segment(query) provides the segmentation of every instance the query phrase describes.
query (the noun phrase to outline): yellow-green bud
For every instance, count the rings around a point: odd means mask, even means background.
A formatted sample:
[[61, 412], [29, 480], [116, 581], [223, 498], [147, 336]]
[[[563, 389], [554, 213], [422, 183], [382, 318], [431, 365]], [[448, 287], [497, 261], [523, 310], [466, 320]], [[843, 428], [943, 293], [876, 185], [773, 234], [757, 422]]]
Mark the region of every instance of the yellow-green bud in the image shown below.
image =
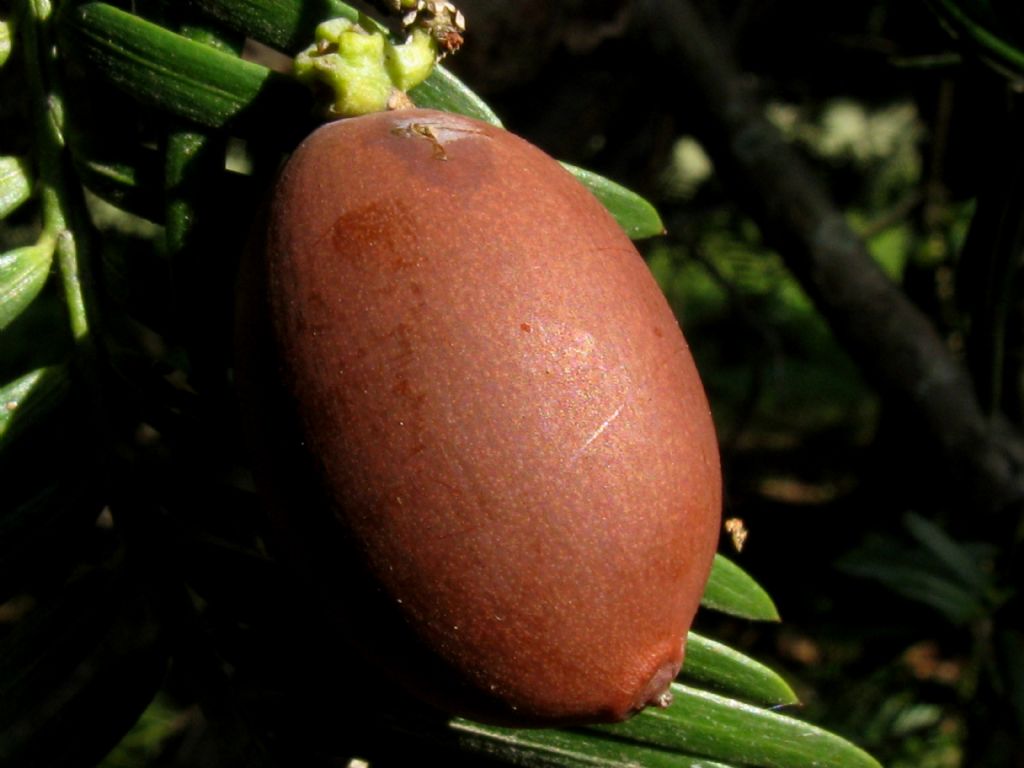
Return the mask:
[[332, 19], [317, 26], [314, 44], [295, 57], [295, 77], [308, 84], [326, 86], [333, 96], [328, 111], [334, 117], [356, 116], [386, 109], [396, 91], [404, 92], [416, 86], [429, 75], [438, 57], [437, 43], [427, 33], [417, 29], [403, 44], [394, 44], [381, 32], [368, 32], [361, 26], [346, 19]]

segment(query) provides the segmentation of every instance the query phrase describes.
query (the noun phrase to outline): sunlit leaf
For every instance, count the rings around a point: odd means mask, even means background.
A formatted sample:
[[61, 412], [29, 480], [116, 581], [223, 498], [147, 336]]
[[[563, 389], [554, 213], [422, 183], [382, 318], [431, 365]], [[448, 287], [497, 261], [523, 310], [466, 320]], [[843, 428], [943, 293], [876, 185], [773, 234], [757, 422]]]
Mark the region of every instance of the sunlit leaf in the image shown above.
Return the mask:
[[184, 37], [141, 18], [101, 2], [92, 2], [70, 8], [60, 19], [68, 46], [99, 74], [140, 102], [208, 127], [245, 133], [272, 135], [277, 125], [288, 131], [303, 125], [310, 109], [310, 95], [304, 87], [290, 77]]
[[0, 451], [12, 443], [18, 435], [38, 423], [60, 403], [69, 391], [70, 386], [69, 373], [65, 366], [59, 365], [37, 369], [1, 386], [0, 387]]
[[53, 239], [45, 238], [34, 245], [21, 247], [0, 255], [0, 330], [6, 327], [21, 314], [38, 294], [45, 283], [50, 270], [54, 249]]
[[294, 54], [312, 43], [315, 28], [320, 22], [332, 18], [346, 18], [353, 22], [358, 20], [358, 12], [350, 6], [337, 0], [322, 0], [318, 2], [297, 2], [293, 0], [188, 0], [191, 5], [223, 24], [226, 28], [287, 52]]
[[591, 191], [616, 219], [631, 239], [640, 239], [664, 234], [665, 228], [655, 208], [646, 200], [630, 190], [593, 172], [563, 163], [566, 168]]
[[0, 19], [0, 67], [3, 67], [11, 55], [14, 35], [13, 22], [9, 19]]
[[496, 125], [501, 125], [499, 118], [484, 101], [447, 70], [438, 65], [425, 81], [411, 90], [409, 94], [415, 105], [424, 108], [431, 108], [460, 114]]
[[798, 698], [790, 687], [778, 674], [756, 661], [723, 644], [690, 632], [687, 639], [685, 660], [681, 675], [685, 679], [713, 687], [722, 693], [738, 697], [754, 703], [766, 705], [790, 705], [798, 703]]
[[672, 689], [676, 701], [666, 709], [648, 709], [624, 723], [576, 730], [539, 730], [502, 728], [458, 719], [449, 726], [460, 735], [460, 746], [521, 766], [706, 766], [738, 765], [782, 768], [879, 768], [879, 764], [856, 746], [835, 735], [795, 719], [723, 697], [676, 684]]
[[610, 737], [602, 738], [595, 735], [575, 731], [502, 728], [459, 719], [451, 722], [449, 727], [459, 735], [459, 744], [463, 749], [527, 768], [573, 768], [591, 766], [610, 768], [642, 767], [647, 768], [731, 768], [730, 766], [701, 757], [670, 752]]
[[32, 191], [32, 183], [27, 165], [23, 159], [12, 156], [1, 156], [0, 161], [0, 219], [4, 218], [29, 199]]
[[705, 607], [751, 620], [778, 621], [779, 617], [776, 607], [766, 592], [742, 569], [721, 555], [716, 555], [708, 582], [701, 603]]
[[798, 720], [713, 694], [676, 684], [672, 688], [674, 702], [666, 709], [648, 708], [627, 722], [611, 726], [591, 726], [591, 730], [665, 749], [703, 755], [717, 760], [767, 768], [880, 768], [879, 763], [859, 748], [838, 736]]

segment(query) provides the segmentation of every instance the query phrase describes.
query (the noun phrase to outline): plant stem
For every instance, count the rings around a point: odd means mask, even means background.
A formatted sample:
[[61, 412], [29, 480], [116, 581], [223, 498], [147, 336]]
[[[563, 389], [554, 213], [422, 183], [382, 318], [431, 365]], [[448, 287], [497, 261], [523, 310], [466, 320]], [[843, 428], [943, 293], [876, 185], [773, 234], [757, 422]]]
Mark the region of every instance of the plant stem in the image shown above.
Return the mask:
[[74, 342], [74, 373], [81, 385], [86, 429], [81, 432], [79, 449], [83, 464], [89, 464], [101, 488], [109, 483], [112, 438], [109, 415], [102, 385], [100, 360], [94, 319], [97, 305], [90, 269], [89, 242], [91, 224], [80, 187], [74, 178], [65, 141], [64, 99], [61, 89], [53, 30], [54, 21], [52, 0], [22, 0], [21, 31], [24, 48], [26, 80], [32, 105], [34, 150], [43, 222], [43, 237], [55, 241], [58, 269], [68, 315], [69, 329]]
[[53, 8], [51, 0], [27, 0], [22, 31], [27, 61], [26, 74], [36, 122], [34, 135], [43, 215], [43, 236], [55, 240], [57, 258], [73, 337], [77, 344], [90, 347], [90, 284], [86, 276], [87, 246], [81, 225], [82, 211], [77, 211], [70, 192], [65, 164], [64, 119], [63, 99], [57, 84], [54, 53], [50, 32]]

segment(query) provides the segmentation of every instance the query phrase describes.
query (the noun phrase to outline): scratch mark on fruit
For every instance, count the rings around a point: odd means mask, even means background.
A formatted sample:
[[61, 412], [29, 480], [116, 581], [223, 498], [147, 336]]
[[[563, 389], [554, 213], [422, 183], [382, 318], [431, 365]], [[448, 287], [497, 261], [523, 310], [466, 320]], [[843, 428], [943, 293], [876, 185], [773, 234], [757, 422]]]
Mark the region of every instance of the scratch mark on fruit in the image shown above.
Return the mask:
[[604, 420], [601, 424], [573, 454], [570, 460], [570, 464], [574, 463], [591, 444], [604, 433], [613, 422], [619, 417], [625, 406], [625, 401], [615, 409], [609, 417]]
[[405, 137], [421, 137], [426, 138], [434, 144], [434, 159], [443, 160], [449, 159], [445, 150], [448, 144], [469, 138], [476, 137], [484, 139], [490, 138], [486, 129], [467, 125], [446, 115], [435, 115], [421, 117], [414, 119], [404, 119], [396, 121], [395, 126], [390, 130], [393, 135]]
[[431, 125], [412, 122], [392, 129], [393, 134], [406, 136], [417, 135], [428, 139], [433, 144], [433, 158], [437, 160], [446, 161], [448, 157], [441, 139], [436, 135]]

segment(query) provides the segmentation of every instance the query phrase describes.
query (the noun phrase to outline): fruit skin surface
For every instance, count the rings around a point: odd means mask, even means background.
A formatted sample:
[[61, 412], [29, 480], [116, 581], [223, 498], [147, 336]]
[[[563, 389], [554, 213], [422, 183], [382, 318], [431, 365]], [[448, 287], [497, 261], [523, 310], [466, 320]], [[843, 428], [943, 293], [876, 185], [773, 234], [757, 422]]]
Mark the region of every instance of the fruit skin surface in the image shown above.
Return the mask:
[[415, 110], [370, 115], [325, 125], [306, 139], [284, 167], [242, 270], [238, 310], [236, 379], [253, 438], [258, 483], [297, 563], [347, 638], [392, 677], [447, 710], [502, 724], [541, 725], [620, 720], [660, 698], [682, 662], [684, 638], [699, 603], [719, 535], [721, 488], [717, 443], [704, 392], [676, 320], [633, 244], [591, 194], [543, 152], [500, 128], [450, 114]]

